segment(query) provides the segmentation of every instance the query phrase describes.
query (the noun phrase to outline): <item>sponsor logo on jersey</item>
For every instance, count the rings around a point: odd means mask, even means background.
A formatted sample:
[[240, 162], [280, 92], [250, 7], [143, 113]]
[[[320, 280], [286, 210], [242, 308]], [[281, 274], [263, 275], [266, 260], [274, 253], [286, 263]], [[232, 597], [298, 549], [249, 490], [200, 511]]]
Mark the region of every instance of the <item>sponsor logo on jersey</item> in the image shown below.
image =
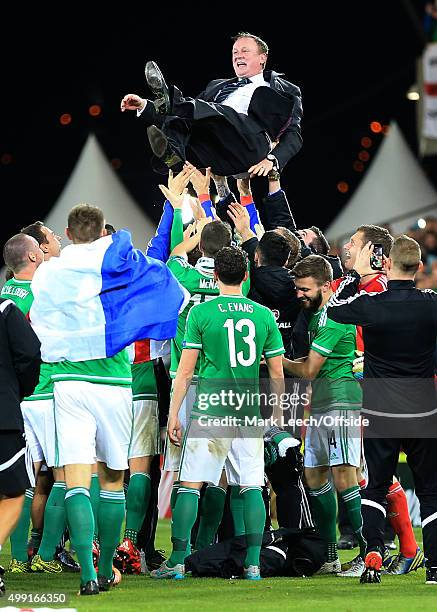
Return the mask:
[[278, 323], [278, 321], [280, 317], [280, 311], [277, 309], [271, 309], [277, 323], [278, 328], [280, 329], [284, 329], [291, 328], [292, 326], [290, 322], [282, 322]]

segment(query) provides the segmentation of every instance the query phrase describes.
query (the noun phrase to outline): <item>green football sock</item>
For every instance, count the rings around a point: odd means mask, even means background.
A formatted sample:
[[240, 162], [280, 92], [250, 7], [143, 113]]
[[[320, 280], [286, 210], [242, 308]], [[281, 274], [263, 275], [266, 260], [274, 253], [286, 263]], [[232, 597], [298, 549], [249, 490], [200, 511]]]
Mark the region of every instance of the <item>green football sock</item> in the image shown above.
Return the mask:
[[[170, 500], [170, 506], [172, 514], [172, 524], [173, 522], [173, 514], [176, 503], [177, 498], [177, 494], [179, 490], [180, 485], [180, 481], [176, 480], [173, 485]], [[187, 542], [187, 544], [185, 556], [189, 556], [191, 553], [191, 538], [189, 538]]]
[[245, 534], [244, 512], [244, 502], [242, 496], [240, 496], [240, 486], [231, 486], [230, 504], [230, 508], [232, 516], [234, 528], [234, 536], [239, 536]]
[[137, 540], [137, 536], [145, 517], [149, 502], [151, 490], [151, 480], [149, 475], [145, 473], [135, 473], [131, 475], [126, 500], [126, 524], [124, 537], [130, 539], [136, 546]]
[[97, 579], [96, 573], [93, 564], [92, 547], [94, 528], [94, 520], [90, 498], [90, 494], [88, 489], [84, 487], [75, 487], [66, 491], [65, 498], [65, 509], [70, 535], [71, 542], [76, 552], [79, 563], [81, 567], [81, 584]]
[[56, 548], [60, 541], [66, 525], [65, 498], [66, 486], [64, 482], [55, 482], [48, 498], [44, 514], [44, 524], [43, 535], [39, 551], [41, 558], [45, 561], [49, 561], [53, 560]]
[[360, 555], [364, 560], [366, 553], [367, 542], [364, 538], [362, 530], [363, 526], [363, 521], [361, 511], [361, 502], [360, 487], [357, 485], [347, 489], [340, 493], [341, 497], [345, 503], [346, 509], [350, 523], [359, 543], [360, 551]]
[[200, 522], [195, 545], [195, 550], [200, 550], [214, 543], [215, 537], [222, 518], [226, 496], [226, 490], [218, 486], [208, 485], [200, 506]]
[[41, 543], [43, 531], [43, 529], [39, 528], [32, 528], [30, 538], [30, 543], [33, 550], [33, 553], [36, 554], [39, 550]]
[[94, 530], [93, 539], [98, 541], [98, 514], [100, 499], [100, 485], [98, 475], [93, 473], [91, 479], [90, 492], [90, 496], [91, 504], [93, 512], [94, 520]]
[[314, 520], [317, 528], [321, 537], [325, 539], [327, 554], [327, 561], [332, 562], [338, 558], [337, 547], [336, 522], [337, 510], [336, 501], [331, 482], [329, 482], [317, 489], [309, 489], [309, 493]]
[[265, 523], [266, 515], [265, 505], [262, 496], [262, 491], [260, 487], [242, 487], [240, 490], [240, 495], [244, 503], [244, 521], [246, 529], [246, 541], [247, 549], [244, 567], [247, 568], [251, 565], [260, 566], [260, 553]]
[[12, 558], [22, 562], [28, 562], [28, 557], [27, 548], [30, 524], [31, 508], [33, 497], [33, 489], [26, 489], [24, 502], [20, 517], [14, 531], [10, 536], [11, 552]]
[[197, 517], [198, 505], [200, 494], [197, 489], [185, 487], [179, 487], [172, 520], [172, 538], [173, 550], [167, 564], [171, 567], [177, 564], [183, 564], [187, 551], [192, 529]]
[[99, 575], [108, 578], [112, 577], [112, 569], [114, 552], [119, 542], [122, 525], [125, 515], [125, 497], [124, 490], [116, 491], [111, 491], [101, 490], [98, 519], [99, 523], [98, 529], [100, 546], [99, 571]]
[[173, 513], [176, 503], [177, 497], [177, 495], [180, 485], [180, 481], [175, 481], [172, 487], [172, 490], [170, 500], [170, 507]]

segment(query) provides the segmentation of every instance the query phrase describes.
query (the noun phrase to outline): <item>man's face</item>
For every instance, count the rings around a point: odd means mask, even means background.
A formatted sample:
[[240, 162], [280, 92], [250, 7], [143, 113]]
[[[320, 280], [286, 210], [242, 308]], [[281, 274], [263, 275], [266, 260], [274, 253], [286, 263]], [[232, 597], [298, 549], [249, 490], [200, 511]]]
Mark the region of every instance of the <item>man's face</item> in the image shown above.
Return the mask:
[[308, 228], [309, 229], [306, 229], [298, 230], [298, 233], [301, 238], [306, 246], [309, 246], [312, 242], [317, 236], [314, 231]]
[[310, 309], [314, 312], [318, 310], [322, 303], [323, 297], [323, 286], [320, 286], [313, 277], [306, 277], [301, 279], [295, 279], [296, 293], [302, 307], [306, 309]]
[[57, 257], [60, 255], [61, 245], [61, 238], [55, 234], [52, 230], [45, 226], [40, 229], [45, 236], [47, 242], [41, 245], [41, 247], [45, 254], [45, 260], [47, 260], [51, 257]]
[[235, 41], [232, 50], [232, 57], [233, 65], [236, 76], [240, 78], [245, 77], [249, 78], [258, 74], [262, 71], [267, 59], [267, 54], [259, 52], [258, 45], [254, 39], [244, 37]]
[[356, 260], [357, 252], [360, 249], [364, 246], [364, 236], [363, 232], [356, 232], [350, 239], [343, 247], [344, 251], [344, 267], [348, 270], [353, 269]]

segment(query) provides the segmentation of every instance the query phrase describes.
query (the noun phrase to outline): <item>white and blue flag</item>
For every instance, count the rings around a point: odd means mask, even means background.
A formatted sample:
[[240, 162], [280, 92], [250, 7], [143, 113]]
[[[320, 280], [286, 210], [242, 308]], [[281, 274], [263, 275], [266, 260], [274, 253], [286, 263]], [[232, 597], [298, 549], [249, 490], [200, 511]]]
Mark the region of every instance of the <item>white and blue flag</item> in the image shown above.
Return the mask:
[[86, 244], [71, 244], [63, 249], [59, 257], [54, 257], [40, 265], [36, 271], [31, 284], [34, 300], [30, 313], [32, 325], [41, 342], [42, 359], [46, 362], [56, 362], [65, 360], [76, 361], [111, 357], [134, 341], [145, 338], [162, 340], [174, 337], [176, 333], [178, 313], [186, 300], [186, 292], [163, 262], [150, 258], [133, 247], [130, 234], [126, 229]]

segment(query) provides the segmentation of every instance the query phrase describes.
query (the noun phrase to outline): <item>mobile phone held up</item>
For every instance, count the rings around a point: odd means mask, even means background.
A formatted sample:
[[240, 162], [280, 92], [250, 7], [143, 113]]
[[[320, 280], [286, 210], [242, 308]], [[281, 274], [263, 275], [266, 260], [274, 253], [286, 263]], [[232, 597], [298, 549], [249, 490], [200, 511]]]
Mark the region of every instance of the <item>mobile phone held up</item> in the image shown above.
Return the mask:
[[382, 271], [384, 263], [383, 260], [383, 248], [382, 244], [376, 243], [373, 246], [373, 252], [370, 258], [370, 266], [372, 270], [378, 271]]

